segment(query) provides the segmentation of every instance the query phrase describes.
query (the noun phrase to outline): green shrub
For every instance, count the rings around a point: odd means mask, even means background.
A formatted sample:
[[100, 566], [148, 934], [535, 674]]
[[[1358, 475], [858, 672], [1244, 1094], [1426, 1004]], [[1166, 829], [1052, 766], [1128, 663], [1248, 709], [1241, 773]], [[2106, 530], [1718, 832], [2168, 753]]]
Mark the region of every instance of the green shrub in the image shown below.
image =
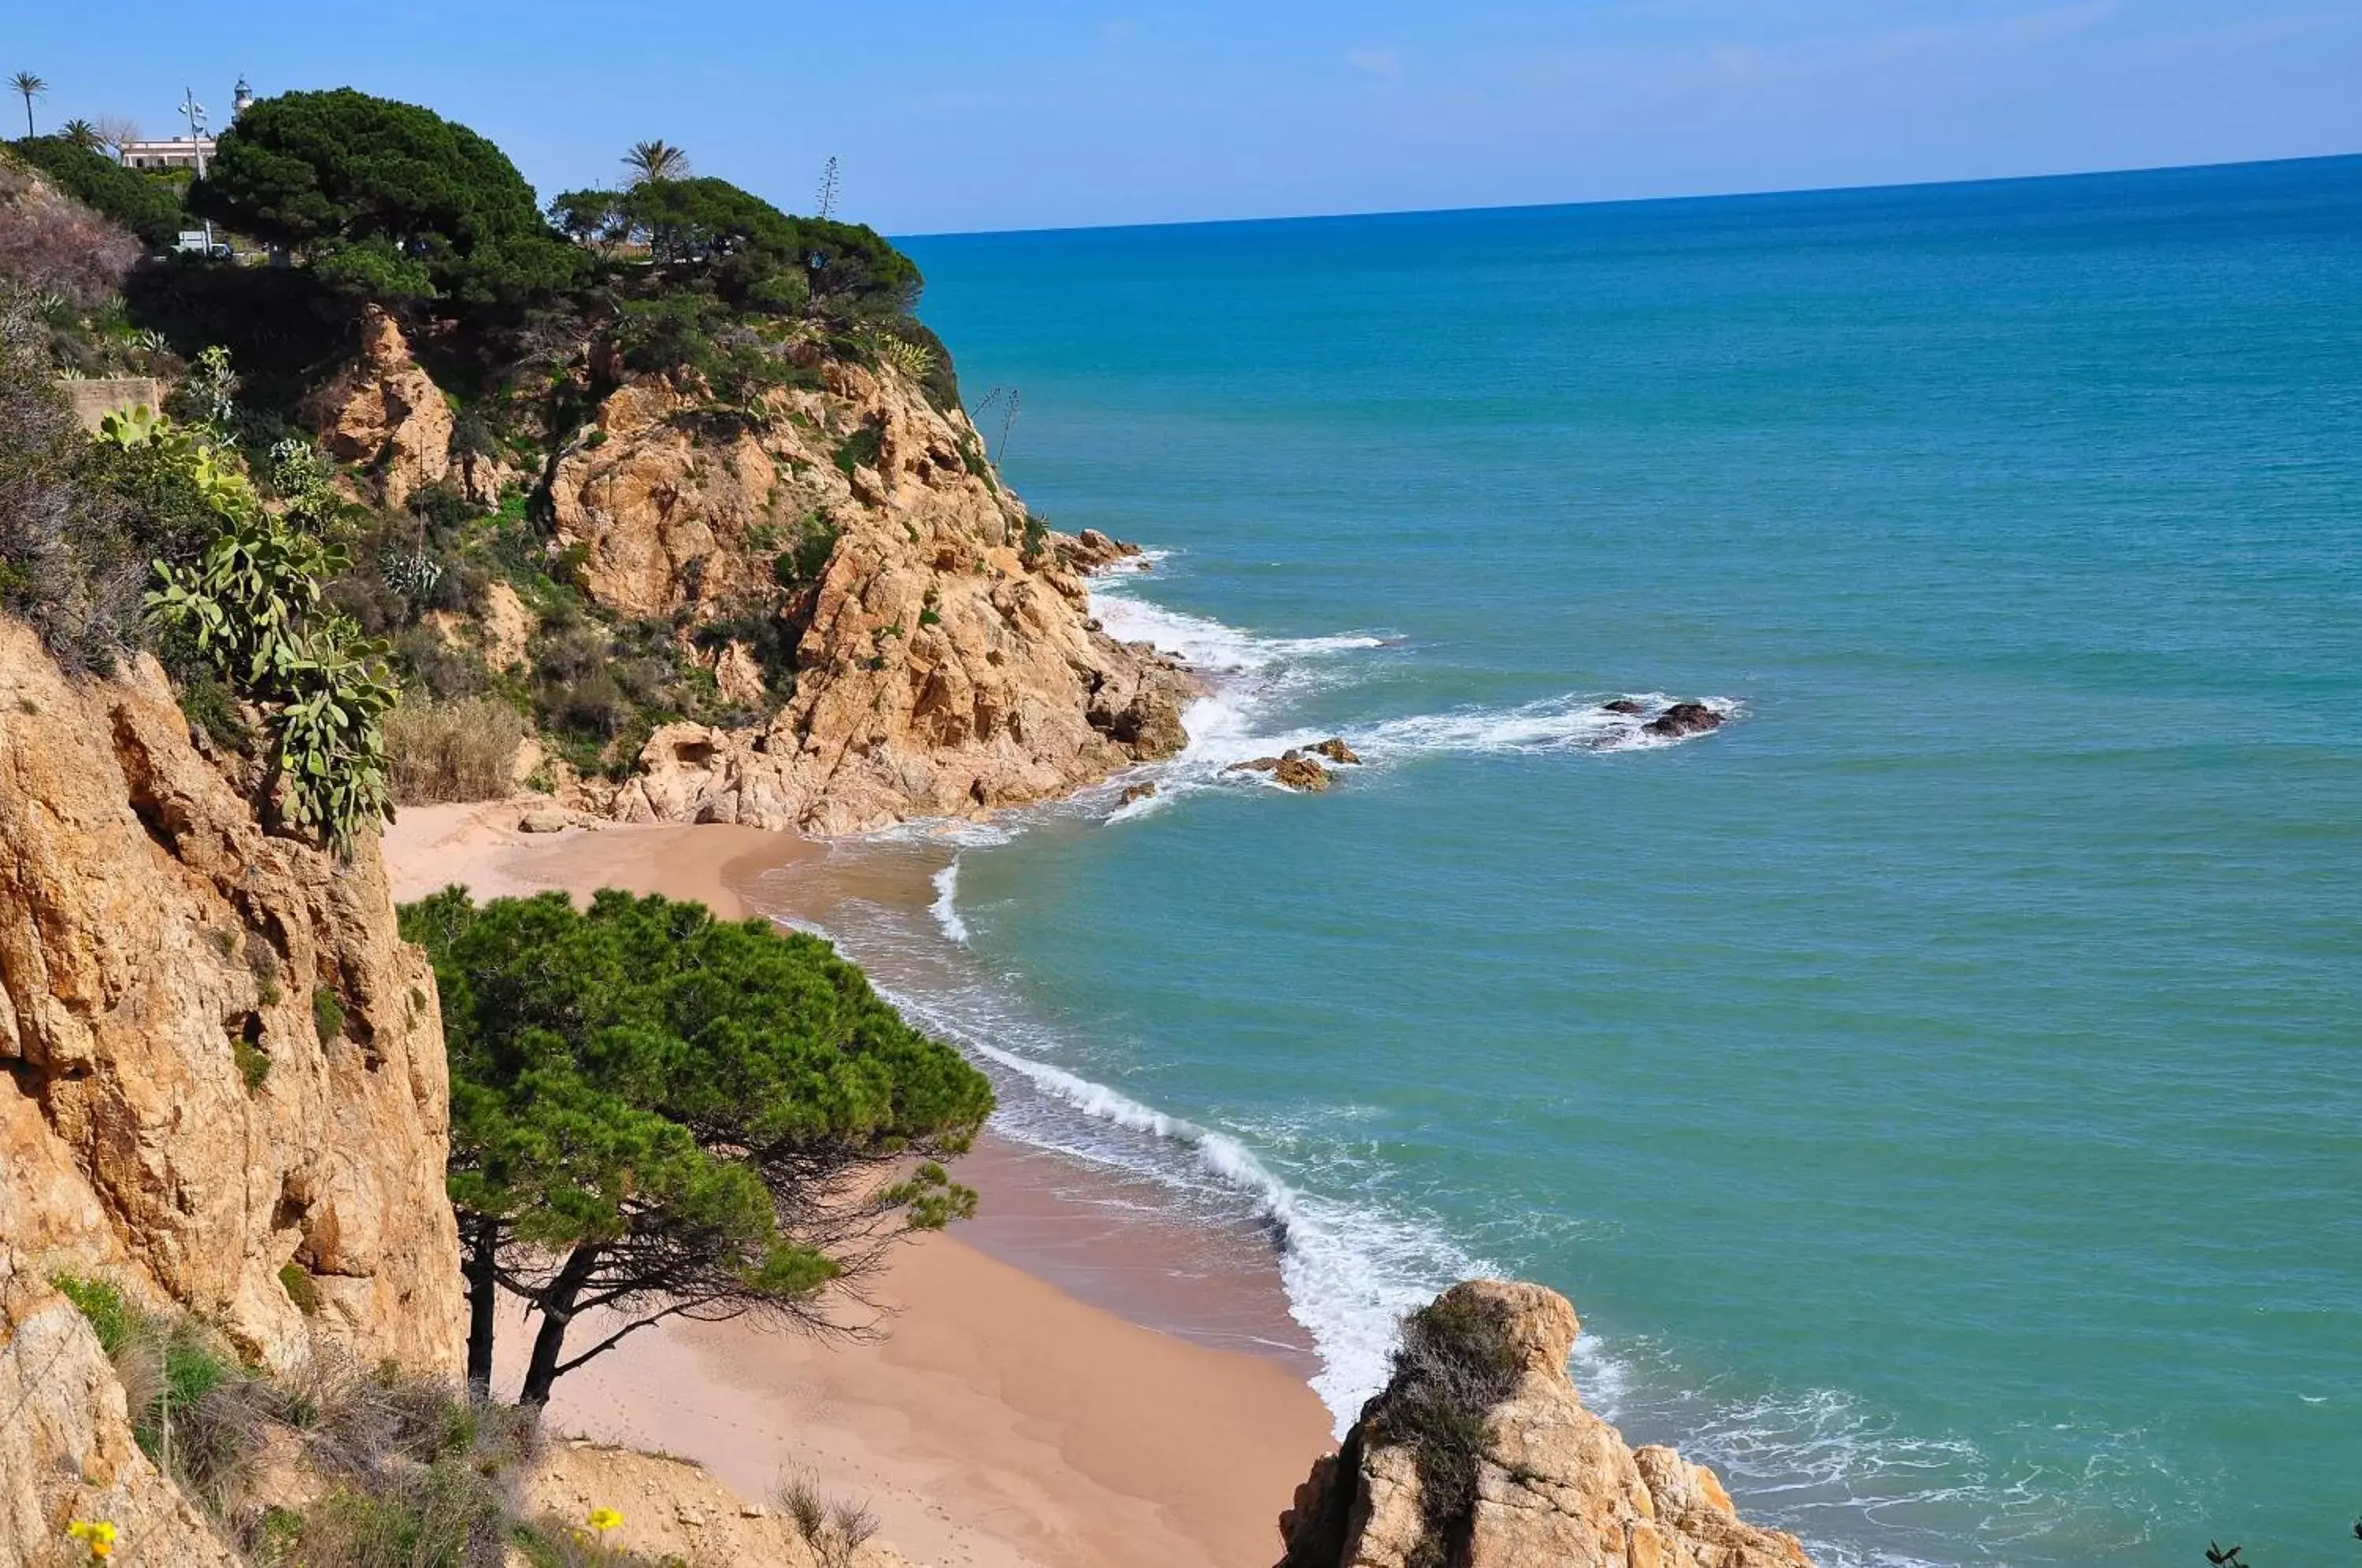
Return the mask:
[[245, 1087], [250, 1091], [259, 1088], [267, 1078], [270, 1068], [270, 1057], [256, 1045], [242, 1037], [233, 1040], [233, 1056]]
[[306, 1317], [316, 1315], [322, 1305], [322, 1297], [317, 1284], [313, 1275], [300, 1263], [290, 1261], [278, 1271], [278, 1277], [291, 1302]]
[[860, 467], [874, 467], [878, 460], [882, 443], [882, 431], [875, 425], [866, 424], [848, 436], [840, 443], [833, 458], [833, 465], [849, 478]]
[[312, 995], [312, 1009], [315, 1028], [315, 1035], [322, 1046], [326, 1047], [341, 1038], [344, 1032], [345, 1014], [341, 1001], [332, 987], [319, 986], [314, 988]]
[[493, 800], [513, 792], [515, 759], [526, 729], [524, 718], [509, 704], [493, 698], [472, 698], [448, 702], [405, 701], [388, 712], [383, 723], [394, 798], [403, 804]]
[[147, 1454], [219, 1511], [225, 1509], [238, 1490], [260, 1445], [261, 1408], [253, 1383], [215, 1336], [189, 1318], [146, 1313], [129, 1303], [114, 1285], [59, 1275], [50, 1281], [89, 1320], [123, 1386], [136, 1441]]
[[130, 1337], [138, 1315], [116, 1286], [104, 1281], [60, 1274], [50, 1282], [71, 1301], [91, 1325], [105, 1351], [113, 1355]]
[[788, 547], [775, 558], [773, 569], [774, 580], [782, 588], [795, 591], [816, 582], [823, 576], [841, 536], [841, 531], [822, 514], [817, 512], [809, 514], [799, 524]]
[[182, 679], [178, 692], [179, 706], [193, 731], [204, 735], [223, 751], [242, 756], [250, 755], [256, 739], [227, 684], [202, 668]]
[[55, 135], [17, 139], [11, 150], [68, 194], [138, 236], [148, 245], [160, 248], [171, 245], [188, 223], [180, 192], [172, 185], [121, 165], [112, 159]]
[[1383, 1397], [1374, 1426], [1378, 1439], [1409, 1447], [1419, 1479], [1419, 1503], [1422, 1518], [1420, 1568], [1442, 1568], [1462, 1551], [1475, 1505], [1481, 1465], [1489, 1452], [1491, 1411], [1515, 1388], [1523, 1363], [1504, 1325], [1483, 1307], [1448, 1295], [1406, 1318], [1389, 1386]]

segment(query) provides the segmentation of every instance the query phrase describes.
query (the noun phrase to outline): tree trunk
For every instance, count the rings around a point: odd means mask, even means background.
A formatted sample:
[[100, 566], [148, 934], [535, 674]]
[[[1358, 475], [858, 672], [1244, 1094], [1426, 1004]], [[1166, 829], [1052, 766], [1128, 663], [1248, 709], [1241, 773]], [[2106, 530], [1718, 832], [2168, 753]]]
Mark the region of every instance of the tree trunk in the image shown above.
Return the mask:
[[463, 1223], [469, 1249], [462, 1265], [469, 1304], [469, 1325], [467, 1353], [467, 1379], [471, 1388], [480, 1393], [488, 1390], [493, 1375], [493, 1352], [497, 1293], [497, 1254], [500, 1223], [494, 1216], [469, 1216]]
[[546, 1404], [561, 1357], [564, 1341], [574, 1312], [574, 1302], [594, 1272], [601, 1249], [597, 1243], [586, 1243], [574, 1249], [551, 1282], [543, 1290], [535, 1308], [542, 1318], [519, 1398], [520, 1405], [536, 1408]]

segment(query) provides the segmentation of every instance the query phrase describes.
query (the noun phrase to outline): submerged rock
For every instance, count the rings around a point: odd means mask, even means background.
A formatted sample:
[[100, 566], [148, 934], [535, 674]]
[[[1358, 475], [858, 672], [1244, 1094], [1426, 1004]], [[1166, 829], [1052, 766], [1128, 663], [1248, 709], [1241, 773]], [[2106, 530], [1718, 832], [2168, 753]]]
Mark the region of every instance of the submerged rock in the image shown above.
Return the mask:
[[1285, 1551], [1278, 1568], [1810, 1568], [1794, 1537], [1746, 1524], [1713, 1473], [1661, 1446], [1630, 1450], [1614, 1428], [1584, 1408], [1564, 1367], [1579, 1327], [1570, 1302], [1540, 1286], [1482, 1279], [1457, 1286], [1407, 1320], [1389, 1386], [1366, 1404], [1337, 1453], [1319, 1461], [1279, 1522]]
[[1694, 701], [1675, 702], [1644, 727], [1647, 733], [1662, 737], [1680, 737], [1713, 731], [1725, 723], [1725, 715], [1704, 704]]
[[1618, 698], [1601, 704], [1604, 711], [1626, 715], [1638, 715], [1646, 712], [1645, 705], [1635, 700], [1628, 698]]
[[1127, 806], [1138, 801], [1157, 796], [1158, 785], [1153, 781], [1142, 781], [1126, 787], [1121, 793], [1120, 803]]
[[1363, 759], [1340, 737], [1332, 737], [1318, 743], [1309, 749], [1314, 753], [1333, 762], [1343, 765], [1360, 765]]

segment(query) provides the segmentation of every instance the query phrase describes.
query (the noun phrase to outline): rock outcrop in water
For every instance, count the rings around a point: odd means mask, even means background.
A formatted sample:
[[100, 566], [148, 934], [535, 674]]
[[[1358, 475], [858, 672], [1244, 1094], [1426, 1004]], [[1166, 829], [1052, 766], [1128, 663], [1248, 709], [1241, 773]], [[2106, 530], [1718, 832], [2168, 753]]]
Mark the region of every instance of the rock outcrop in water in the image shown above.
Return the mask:
[[1485, 1280], [1458, 1285], [1409, 1320], [1390, 1385], [1367, 1403], [1337, 1454], [1319, 1460], [1281, 1521], [1285, 1568], [1809, 1568], [1802, 1545], [1792, 1536], [1746, 1524], [1712, 1473], [1663, 1447], [1628, 1448], [1613, 1427], [1584, 1408], [1564, 1368], [1579, 1327], [1571, 1303], [1540, 1286]]
[[[260, 826], [249, 803], [198, 750], [160, 668], [145, 657], [121, 679], [69, 681], [22, 624], [0, 620], [0, 1248], [37, 1279], [60, 1271], [105, 1275], [152, 1306], [173, 1305], [218, 1326], [244, 1355], [274, 1369], [297, 1362], [316, 1332], [372, 1361], [456, 1372], [463, 1336], [456, 1227], [442, 1187], [447, 1143], [446, 1067], [433, 977], [421, 954], [400, 941], [373, 839], [348, 863]], [[291, 1264], [303, 1273], [306, 1315], [281, 1274]]]
[[1259, 757], [1231, 765], [1222, 770], [1227, 773], [1246, 772], [1266, 774], [1284, 788], [1302, 792], [1322, 792], [1330, 787], [1333, 776], [1318, 761], [1299, 749], [1290, 749], [1282, 756]]
[[1725, 716], [1714, 709], [1697, 701], [1681, 701], [1670, 705], [1664, 712], [1643, 726], [1648, 734], [1667, 738], [1680, 738], [1714, 730], [1724, 724]]

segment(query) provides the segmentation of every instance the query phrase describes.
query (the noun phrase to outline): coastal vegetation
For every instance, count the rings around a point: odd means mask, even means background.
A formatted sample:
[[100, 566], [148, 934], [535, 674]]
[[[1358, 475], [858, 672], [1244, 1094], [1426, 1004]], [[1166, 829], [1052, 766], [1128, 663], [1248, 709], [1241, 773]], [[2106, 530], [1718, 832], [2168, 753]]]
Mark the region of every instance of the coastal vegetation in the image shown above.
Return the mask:
[[[599, 1545], [579, 1525], [536, 1513], [524, 1502], [522, 1480], [543, 1450], [531, 1413], [387, 1364], [367, 1369], [323, 1350], [298, 1370], [277, 1375], [243, 1364], [222, 1338], [188, 1313], [143, 1309], [106, 1279], [60, 1275], [51, 1281], [88, 1321], [125, 1392], [138, 1446], [258, 1568], [332, 1562], [348, 1568], [462, 1568], [513, 1551], [525, 1562], [557, 1568], [593, 1562], [635, 1568], [643, 1560]], [[147, 1560], [167, 1541], [128, 1539], [109, 1525], [103, 1539]]]
[[[822, 940], [756, 922], [718, 922], [702, 906], [602, 891], [584, 912], [557, 893], [479, 906], [455, 888], [401, 911], [403, 934], [427, 949], [441, 992], [452, 1083], [451, 1195], [459, 1218], [470, 1314], [468, 1377], [490, 1381], [500, 1291], [526, 1302], [534, 1332], [520, 1398], [543, 1404], [556, 1380], [643, 1328], [676, 1316], [712, 1320], [745, 1316], [829, 1335], [862, 1331], [863, 1320], [844, 1314], [900, 1238], [974, 1212], [975, 1193], [952, 1181], [941, 1162], [964, 1151], [993, 1105], [989, 1084], [955, 1051], [913, 1031]], [[569, 1330], [596, 1309], [595, 1341], [569, 1347]]]
[[[796, 571], [700, 627], [620, 614], [583, 592], [577, 561], [550, 544], [549, 466], [615, 376], [662, 376], [698, 392], [716, 416], [743, 418], [771, 391], [815, 384], [815, 354], [896, 366], [948, 407], [958, 398], [948, 354], [911, 313], [922, 282], [916, 267], [866, 226], [790, 215], [723, 181], [692, 176], [681, 149], [657, 140], [634, 148], [624, 188], [565, 193], [544, 211], [516, 169], [487, 139], [424, 108], [340, 88], [258, 101], [225, 133], [206, 179], [193, 185], [123, 165], [63, 134], [26, 138], [0, 164], [0, 394], [13, 413], [0, 439], [0, 604], [28, 617], [68, 664], [103, 671], [142, 649], [164, 657], [201, 729], [248, 761], [290, 827], [344, 843], [398, 793], [418, 801], [505, 789], [511, 734], [536, 728], [569, 767], [620, 773], [660, 723], [759, 721], [743, 689], [725, 698], [710, 670], [721, 646], [748, 647], [773, 706], [794, 687], [792, 606], [825, 567], [806, 547], [836, 532], [824, 517], [797, 531]], [[304, 398], [344, 359], [369, 312], [390, 313], [422, 340], [452, 403], [450, 451], [480, 481], [436, 478], [376, 502], [374, 475], [304, 440]], [[149, 375], [174, 388], [171, 418], [125, 419], [98, 442], [81, 442], [52, 387], [59, 376]], [[452, 646], [450, 618], [479, 619], [496, 584], [531, 624], [523, 659], [506, 673]], [[198, 215], [292, 264], [271, 268], [155, 253]]]

